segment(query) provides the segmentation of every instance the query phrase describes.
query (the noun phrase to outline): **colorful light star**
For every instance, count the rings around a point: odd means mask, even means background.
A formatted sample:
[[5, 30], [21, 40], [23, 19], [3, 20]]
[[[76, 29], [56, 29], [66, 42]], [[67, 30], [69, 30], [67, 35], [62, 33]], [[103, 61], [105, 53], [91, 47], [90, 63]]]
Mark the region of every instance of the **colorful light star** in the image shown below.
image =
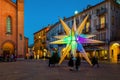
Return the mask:
[[74, 21], [73, 26], [71, 30], [66, 23], [61, 19], [60, 20], [61, 23], [65, 31], [66, 35], [55, 36], [55, 38], [59, 39], [61, 39], [50, 43], [53, 44], [67, 44], [64, 50], [63, 55], [62, 55], [60, 60], [59, 63], [60, 65], [64, 59], [65, 58], [68, 53], [69, 55], [69, 51], [71, 50], [73, 54], [73, 56], [76, 52], [77, 49], [83, 56], [90, 65], [92, 65], [90, 60], [87, 55], [82, 45], [82, 43], [104, 43], [101, 41], [89, 39], [90, 38], [96, 35], [90, 35], [80, 34], [82, 33], [82, 29], [83, 30], [88, 18], [88, 14], [83, 21], [78, 27], [78, 29], [76, 29], [76, 22], [74, 18]]

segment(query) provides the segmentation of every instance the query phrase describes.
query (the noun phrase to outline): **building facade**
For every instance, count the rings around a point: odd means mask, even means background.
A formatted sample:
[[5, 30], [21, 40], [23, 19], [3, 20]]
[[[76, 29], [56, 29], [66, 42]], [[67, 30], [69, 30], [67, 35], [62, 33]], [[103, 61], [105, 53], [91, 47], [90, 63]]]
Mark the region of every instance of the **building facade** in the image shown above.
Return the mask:
[[24, 55], [24, 0], [17, 0], [16, 3], [13, 3], [12, 0], [0, 0], [0, 55], [4, 57], [5, 58], [7, 56], [9, 56], [13, 54], [14, 55], [18, 58], [16, 59], [23, 59]]
[[26, 55], [29, 54], [28, 49], [28, 43], [29, 39], [26, 37], [24, 37], [24, 58], [26, 58]]
[[[117, 3], [116, 0], [106, 0], [94, 6], [90, 6], [86, 8], [86, 9], [79, 13], [68, 18], [65, 18], [64, 21], [66, 22], [68, 26], [72, 27], [73, 21], [74, 16], [76, 19], [76, 24], [79, 25], [81, 23], [85, 16], [89, 14], [89, 19], [88, 19], [85, 27], [83, 31], [84, 34], [91, 34], [96, 35], [93, 39], [104, 41], [104, 43], [102, 44], [83, 44], [84, 47], [89, 57], [91, 57], [95, 51], [95, 55], [101, 60], [109, 61], [113, 63], [117, 63], [120, 59], [120, 34], [119, 36], [120, 28], [120, 4]], [[57, 22], [50, 30], [47, 34], [48, 41], [51, 42], [55, 40], [57, 40], [52, 36], [61, 35], [59, 34], [64, 34], [64, 31], [62, 27], [60, 22]], [[62, 50], [64, 47], [64, 45], [52, 45], [48, 44], [48, 47], [51, 52], [53, 50], [50, 48], [57, 47], [59, 51], [63, 51]], [[62, 54], [62, 53], [63, 52], [59, 53]]]
[[34, 33], [34, 57], [35, 59], [39, 59], [44, 57], [48, 55], [47, 53], [47, 49], [46, 44], [47, 46], [46, 41], [46, 34], [49, 29], [50, 26], [46, 26], [48, 27], [41, 29], [41, 30]]

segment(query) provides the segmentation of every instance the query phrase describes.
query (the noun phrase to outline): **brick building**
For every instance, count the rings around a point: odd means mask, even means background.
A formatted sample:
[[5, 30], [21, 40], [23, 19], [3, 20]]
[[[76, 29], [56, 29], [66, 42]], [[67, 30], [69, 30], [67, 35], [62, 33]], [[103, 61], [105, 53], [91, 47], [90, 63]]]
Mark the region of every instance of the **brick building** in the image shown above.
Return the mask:
[[0, 55], [4, 57], [6, 57], [8, 54], [9, 56], [13, 54], [14, 55], [18, 58], [17, 59], [23, 58], [24, 54], [24, 0], [17, 0], [16, 3], [12, 2], [12, 0], [0, 0]]
[[38, 59], [49, 55], [50, 54], [43, 53], [47, 50], [46, 46], [47, 47], [46, 39], [46, 35], [50, 27], [50, 25], [48, 25], [48, 26], [34, 33], [34, 58]]
[[29, 52], [28, 51], [28, 43], [29, 39], [26, 37], [24, 37], [24, 52], [25, 58], [26, 56]]

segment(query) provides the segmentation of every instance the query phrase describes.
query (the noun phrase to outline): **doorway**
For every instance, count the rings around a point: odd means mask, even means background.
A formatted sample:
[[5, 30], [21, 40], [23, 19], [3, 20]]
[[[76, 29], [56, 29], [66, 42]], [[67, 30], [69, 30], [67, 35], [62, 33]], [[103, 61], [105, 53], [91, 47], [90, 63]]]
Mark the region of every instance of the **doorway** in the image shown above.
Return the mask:
[[2, 52], [3, 57], [3, 61], [10, 61], [11, 60], [11, 56], [15, 55], [15, 51], [14, 46], [11, 42], [5, 42], [2, 47], [3, 53]]
[[110, 59], [112, 63], [118, 63], [118, 56], [120, 52], [120, 48], [119, 50], [120, 44], [119, 43], [115, 43], [111, 45], [110, 50]]

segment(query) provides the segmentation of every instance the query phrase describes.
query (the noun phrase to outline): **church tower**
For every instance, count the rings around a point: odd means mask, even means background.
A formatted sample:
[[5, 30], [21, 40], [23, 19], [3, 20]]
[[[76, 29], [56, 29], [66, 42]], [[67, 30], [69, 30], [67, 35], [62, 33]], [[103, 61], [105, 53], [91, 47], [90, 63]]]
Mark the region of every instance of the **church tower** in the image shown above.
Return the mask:
[[17, 51], [17, 55], [18, 59], [23, 59], [24, 57], [24, 0], [17, 0], [17, 48], [18, 46]]

